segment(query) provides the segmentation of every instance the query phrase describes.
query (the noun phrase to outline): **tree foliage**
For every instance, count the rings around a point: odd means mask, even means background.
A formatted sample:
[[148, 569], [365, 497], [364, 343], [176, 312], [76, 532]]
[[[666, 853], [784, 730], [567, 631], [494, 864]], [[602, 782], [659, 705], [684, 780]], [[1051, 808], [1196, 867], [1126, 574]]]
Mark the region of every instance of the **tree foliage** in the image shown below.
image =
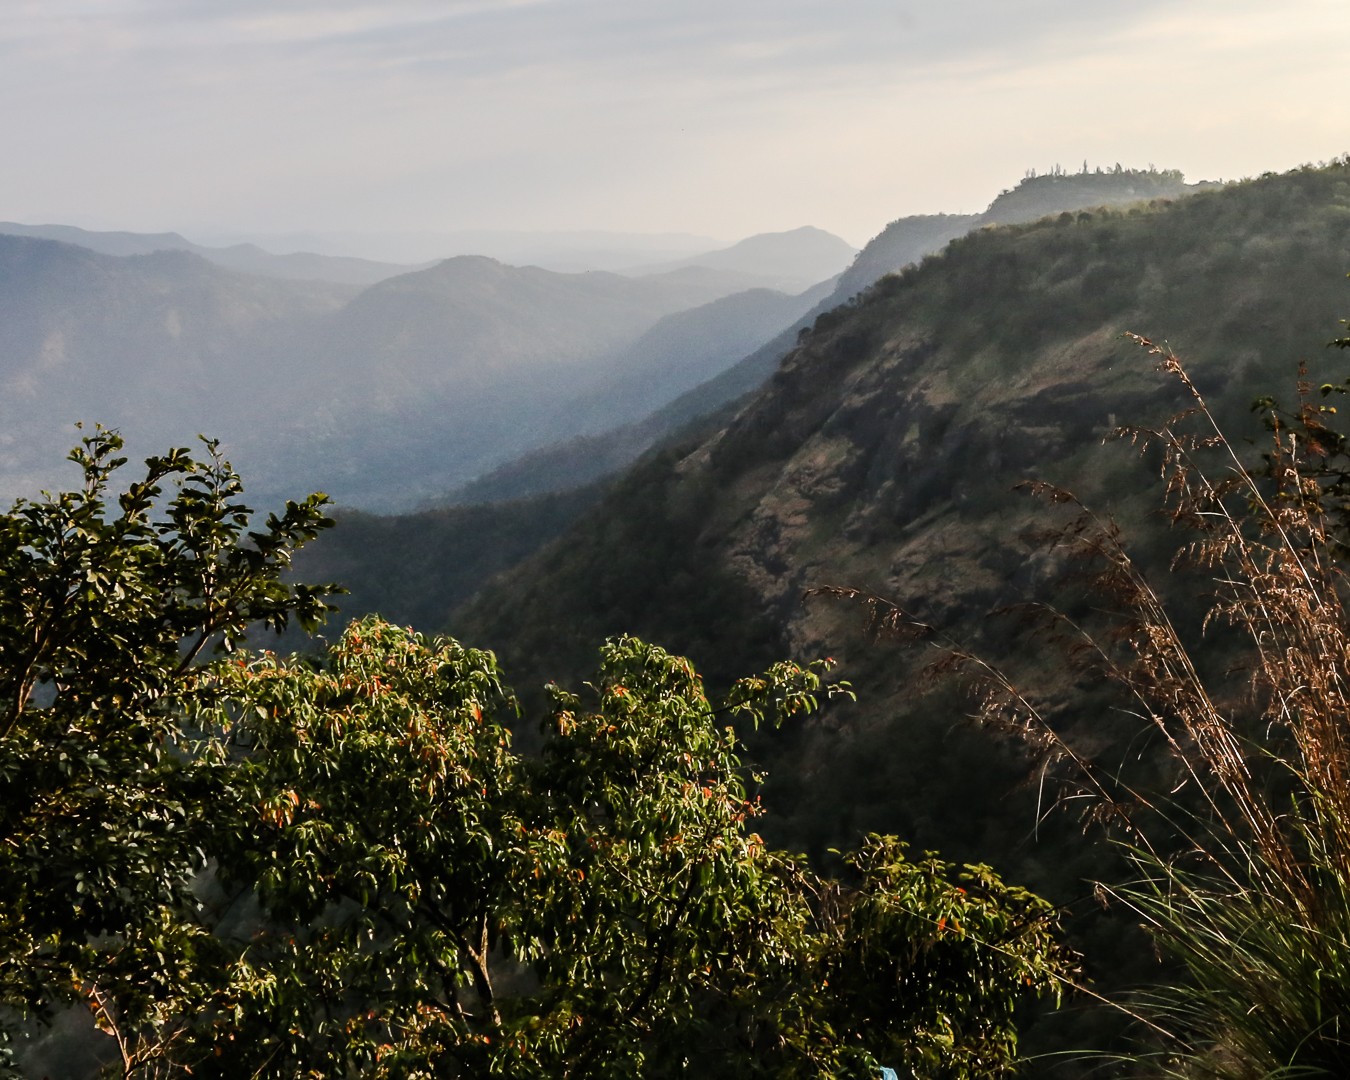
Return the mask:
[[196, 987], [189, 960], [209, 944], [198, 923], [191, 881], [205, 864], [210, 807], [225, 783], [219, 758], [198, 747], [201, 735], [183, 724], [186, 711], [200, 691], [200, 674], [213, 651], [232, 649], [252, 623], [281, 629], [292, 619], [313, 627], [325, 609], [323, 588], [285, 585], [280, 576], [293, 551], [327, 525], [321, 495], [293, 504], [254, 530], [238, 477], [209, 442], [203, 461], [180, 448], [146, 461], [144, 474], [116, 495], [109, 490], [113, 474], [125, 464], [119, 435], [99, 428], [70, 454], [83, 476], [78, 489], [19, 503], [0, 519], [0, 878], [0, 1004], [34, 1009], [74, 996], [86, 997], [105, 1025], [112, 1010], [148, 1020]]
[[[218, 722], [240, 748], [237, 846], [220, 860], [222, 883], [261, 906], [198, 1052], [197, 1076], [276, 1068], [313, 1075], [612, 1077], [694, 1075], [807, 1076], [862, 1075], [878, 1061], [909, 1064], [930, 1076], [998, 1075], [1015, 1057], [1014, 1006], [1026, 996], [1053, 993], [1072, 965], [1056, 942], [1053, 910], [980, 867], [953, 868], [932, 857], [912, 861], [894, 839], [874, 838], [852, 859], [847, 882], [823, 880], [799, 859], [770, 849], [750, 827], [761, 810], [734, 723], [781, 720], [816, 708], [818, 696], [839, 690], [822, 682], [823, 665], [778, 664], [712, 703], [688, 661], [630, 637], [603, 646], [598, 676], [577, 695], [557, 687], [541, 756], [516, 755], [507, 726], [515, 708], [492, 656], [444, 639], [432, 642], [374, 619], [353, 624], [320, 665], [265, 655], [220, 665]], [[215, 1060], [204, 1051], [233, 1037], [232, 1050]]]
[[[5, 787], [3, 869], [20, 886], [0, 902], [6, 1003], [28, 1013], [61, 999], [86, 998], [125, 1075], [467, 1077], [845, 1076], [874, 1074], [878, 1062], [933, 1077], [1000, 1076], [1015, 1060], [1017, 1003], [1057, 991], [1072, 970], [1048, 905], [981, 868], [910, 857], [895, 838], [869, 837], [838, 881], [821, 877], [799, 857], [769, 849], [751, 827], [762, 811], [739, 731], [803, 715], [846, 687], [825, 681], [826, 664], [778, 663], [711, 700], [689, 661], [628, 636], [604, 644], [596, 677], [576, 692], [553, 686], [540, 755], [522, 756], [511, 744], [520, 711], [491, 654], [368, 619], [351, 625], [321, 659], [235, 651], [246, 622], [316, 618], [322, 590], [283, 586], [276, 577], [292, 550], [325, 524], [316, 497], [249, 533], [235, 475], [213, 456], [201, 465], [180, 452], [149, 462], [147, 476], [105, 511], [118, 440], [100, 431], [75, 455], [87, 476], [84, 491], [16, 507], [0, 529], [8, 539], [4, 673], [13, 720], [0, 745]], [[29, 611], [40, 613], [45, 652], [19, 648]], [[172, 499], [158, 503], [168, 478], [179, 481]]]

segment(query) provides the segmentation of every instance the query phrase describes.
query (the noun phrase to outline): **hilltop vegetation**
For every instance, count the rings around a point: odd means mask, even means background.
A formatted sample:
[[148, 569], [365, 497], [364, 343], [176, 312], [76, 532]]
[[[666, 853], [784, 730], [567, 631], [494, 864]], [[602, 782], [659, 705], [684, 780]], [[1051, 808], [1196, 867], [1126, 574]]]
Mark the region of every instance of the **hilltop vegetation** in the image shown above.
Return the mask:
[[892, 222], [859, 253], [852, 266], [841, 277], [834, 298], [842, 303], [886, 274], [895, 272], [941, 250], [947, 243], [976, 228], [991, 225], [1025, 224], [1050, 215], [1100, 207], [1128, 205], [1158, 199], [1177, 199], [1218, 185], [1186, 183], [1183, 175], [1176, 170], [1128, 169], [1117, 164], [1113, 169], [1066, 173], [1057, 167], [1049, 173], [1037, 175], [1033, 170], [1012, 188], [1003, 190], [982, 213], [902, 217]]

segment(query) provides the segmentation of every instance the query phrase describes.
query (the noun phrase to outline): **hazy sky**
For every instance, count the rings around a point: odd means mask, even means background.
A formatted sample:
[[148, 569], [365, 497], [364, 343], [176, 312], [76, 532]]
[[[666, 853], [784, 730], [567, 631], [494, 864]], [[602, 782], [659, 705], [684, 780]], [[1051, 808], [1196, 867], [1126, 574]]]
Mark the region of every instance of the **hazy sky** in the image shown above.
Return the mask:
[[1130, 164], [1180, 168], [1191, 178], [1233, 178], [1325, 159], [1350, 151], [1350, 2], [1341, 0], [571, 0], [3, 0], [0, 5], [0, 219], [134, 229], [340, 230], [581, 229], [693, 232], [726, 239], [814, 223], [859, 245], [894, 217], [919, 212], [978, 210], [1032, 167]]

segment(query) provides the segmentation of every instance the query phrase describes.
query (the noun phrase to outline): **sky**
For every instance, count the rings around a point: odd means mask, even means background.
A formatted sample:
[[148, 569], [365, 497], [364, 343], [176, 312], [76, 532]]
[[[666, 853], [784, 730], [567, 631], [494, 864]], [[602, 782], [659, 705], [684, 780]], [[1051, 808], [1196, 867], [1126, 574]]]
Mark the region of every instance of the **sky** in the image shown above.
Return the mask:
[[1191, 179], [1232, 179], [1327, 160], [1350, 151], [1350, 3], [1341, 0], [655, 0], [4, 0], [0, 12], [0, 220], [193, 233], [438, 232], [473, 229], [679, 232], [729, 240], [812, 224], [860, 245], [896, 217], [914, 213], [977, 211], [1031, 169], [1123, 164], [1181, 169]]

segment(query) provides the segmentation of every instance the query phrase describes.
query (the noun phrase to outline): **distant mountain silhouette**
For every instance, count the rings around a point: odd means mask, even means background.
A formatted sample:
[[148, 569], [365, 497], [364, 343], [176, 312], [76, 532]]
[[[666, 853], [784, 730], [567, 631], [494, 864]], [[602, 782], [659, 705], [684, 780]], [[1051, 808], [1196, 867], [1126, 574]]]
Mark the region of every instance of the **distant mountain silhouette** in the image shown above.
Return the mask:
[[305, 253], [274, 254], [250, 243], [213, 248], [195, 243], [175, 232], [150, 234], [119, 231], [92, 231], [64, 225], [27, 225], [0, 221], [0, 234], [55, 240], [80, 246], [96, 252], [117, 256], [150, 254], [160, 251], [188, 251], [223, 267], [248, 273], [288, 280], [314, 280], [356, 285], [368, 285], [408, 271], [417, 267], [356, 258]]
[[848, 265], [857, 251], [840, 238], [820, 229], [807, 226], [788, 231], [755, 235], [726, 248], [707, 252], [667, 263], [639, 268], [629, 273], [653, 273], [696, 265], [746, 274], [765, 284], [791, 292], [798, 292], [837, 275]]
[[[52, 483], [79, 419], [123, 428], [139, 454], [190, 441], [199, 431], [220, 437], [261, 496], [322, 488], [348, 504], [387, 509], [435, 496], [545, 442], [570, 437], [592, 426], [579, 395], [642, 366], [647, 350], [624, 352], [664, 318], [723, 298], [745, 285], [738, 272], [694, 266], [638, 278], [602, 272], [563, 274], [466, 255], [366, 287], [241, 275], [182, 249], [115, 257], [58, 241], [0, 233], [0, 498], [31, 493]], [[706, 324], [699, 350], [655, 355], [644, 376], [608, 402], [608, 417], [622, 423], [729, 361], [777, 319], [754, 314], [780, 307], [785, 322], [802, 306], [778, 294], [757, 294]], [[155, 246], [162, 238], [118, 233], [99, 242], [123, 250]]]

